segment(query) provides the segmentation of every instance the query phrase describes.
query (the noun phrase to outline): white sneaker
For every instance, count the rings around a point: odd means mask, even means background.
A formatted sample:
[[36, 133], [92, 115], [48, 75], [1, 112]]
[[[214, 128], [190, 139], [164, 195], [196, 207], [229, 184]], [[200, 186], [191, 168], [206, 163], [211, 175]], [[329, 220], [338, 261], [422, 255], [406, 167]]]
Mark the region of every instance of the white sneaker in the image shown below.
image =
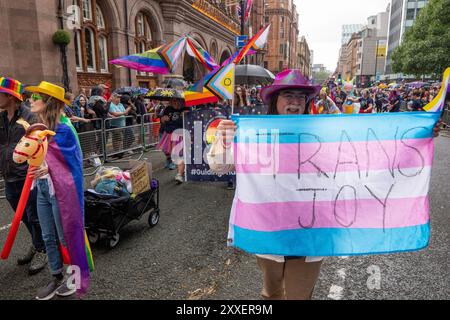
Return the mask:
[[179, 185], [184, 183], [184, 179], [182, 175], [181, 174], [177, 174], [175, 178], [175, 180], [177, 183]]

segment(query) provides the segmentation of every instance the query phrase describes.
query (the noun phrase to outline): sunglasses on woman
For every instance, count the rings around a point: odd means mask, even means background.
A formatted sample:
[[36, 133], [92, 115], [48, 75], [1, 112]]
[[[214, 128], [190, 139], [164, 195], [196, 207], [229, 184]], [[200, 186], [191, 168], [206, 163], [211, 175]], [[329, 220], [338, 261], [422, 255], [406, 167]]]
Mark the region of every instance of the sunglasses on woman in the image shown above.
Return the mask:
[[33, 93], [31, 97], [32, 100], [34, 101], [38, 101], [43, 100], [43, 97], [40, 95], [36, 93]]

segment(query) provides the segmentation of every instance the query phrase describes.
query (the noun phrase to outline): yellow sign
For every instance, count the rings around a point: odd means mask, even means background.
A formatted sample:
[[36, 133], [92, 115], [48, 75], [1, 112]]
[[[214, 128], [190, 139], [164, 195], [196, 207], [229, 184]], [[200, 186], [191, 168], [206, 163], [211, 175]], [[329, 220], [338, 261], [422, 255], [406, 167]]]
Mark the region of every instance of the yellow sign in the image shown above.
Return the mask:
[[230, 31], [237, 35], [240, 34], [239, 28], [239, 24], [236, 22], [224, 12], [220, 9], [209, 2], [205, 0], [194, 0], [192, 7], [206, 16], [224, 27]]
[[377, 47], [377, 57], [386, 57], [387, 53], [387, 46], [385, 42], [383, 40], [383, 43], [379, 43]]

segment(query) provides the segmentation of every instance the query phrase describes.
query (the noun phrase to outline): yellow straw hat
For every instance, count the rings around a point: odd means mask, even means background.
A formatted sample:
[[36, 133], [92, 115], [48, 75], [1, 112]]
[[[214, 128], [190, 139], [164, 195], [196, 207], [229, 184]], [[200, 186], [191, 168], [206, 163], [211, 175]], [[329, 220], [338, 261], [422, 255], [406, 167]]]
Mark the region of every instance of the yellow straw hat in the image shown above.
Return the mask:
[[61, 87], [45, 81], [43, 81], [38, 85], [40, 86], [30, 86], [25, 88], [25, 92], [26, 91], [34, 93], [40, 93], [45, 94], [63, 102], [67, 105], [68, 105], [72, 104], [67, 100], [65, 98], [65, 89]]

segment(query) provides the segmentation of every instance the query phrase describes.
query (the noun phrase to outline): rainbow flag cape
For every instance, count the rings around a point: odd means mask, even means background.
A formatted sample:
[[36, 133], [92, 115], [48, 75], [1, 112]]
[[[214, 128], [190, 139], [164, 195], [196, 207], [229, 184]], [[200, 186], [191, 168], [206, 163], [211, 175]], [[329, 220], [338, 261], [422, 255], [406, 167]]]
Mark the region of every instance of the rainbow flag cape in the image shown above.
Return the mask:
[[239, 128], [235, 139], [234, 152], [237, 177], [237, 189], [231, 213], [229, 240], [230, 245], [252, 254], [266, 254], [286, 256], [338, 256], [378, 254], [420, 250], [428, 246], [430, 234], [430, 205], [428, 196], [434, 153], [433, 129], [440, 117], [440, 113], [412, 113], [353, 115], [281, 116], [232, 116]]
[[61, 121], [56, 130], [56, 135], [50, 142], [46, 159], [58, 202], [63, 230], [71, 265], [78, 267], [81, 272], [81, 287], [78, 291], [79, 294], [86, 294], [89, 285], [90, 269], [94, 268], [92, 254], [86, 237], [84, 219], [84, 188], [83, 165], [81, 149], [76, 131], [67, 117], [62, 116]]
[[110, 61], [110, 64], [128, 68], [142, 72], [147, 72], [159, 74], [165, 74], [170, 73], [168, 69], [158, 53], [161, 47], [146, 52], [144, 53], [132, 55], [116, 59]]
[[424, 108], [425, 111], [430, 112], [442, 112], [444, 108], [446, 96], [450, 87], [449, 83], [450, 81], [450, 67], [448, 68], [447, 68], [444, 74], [443, 79], [442, 85], [440, 91], [436, 97], [427, 105]]

